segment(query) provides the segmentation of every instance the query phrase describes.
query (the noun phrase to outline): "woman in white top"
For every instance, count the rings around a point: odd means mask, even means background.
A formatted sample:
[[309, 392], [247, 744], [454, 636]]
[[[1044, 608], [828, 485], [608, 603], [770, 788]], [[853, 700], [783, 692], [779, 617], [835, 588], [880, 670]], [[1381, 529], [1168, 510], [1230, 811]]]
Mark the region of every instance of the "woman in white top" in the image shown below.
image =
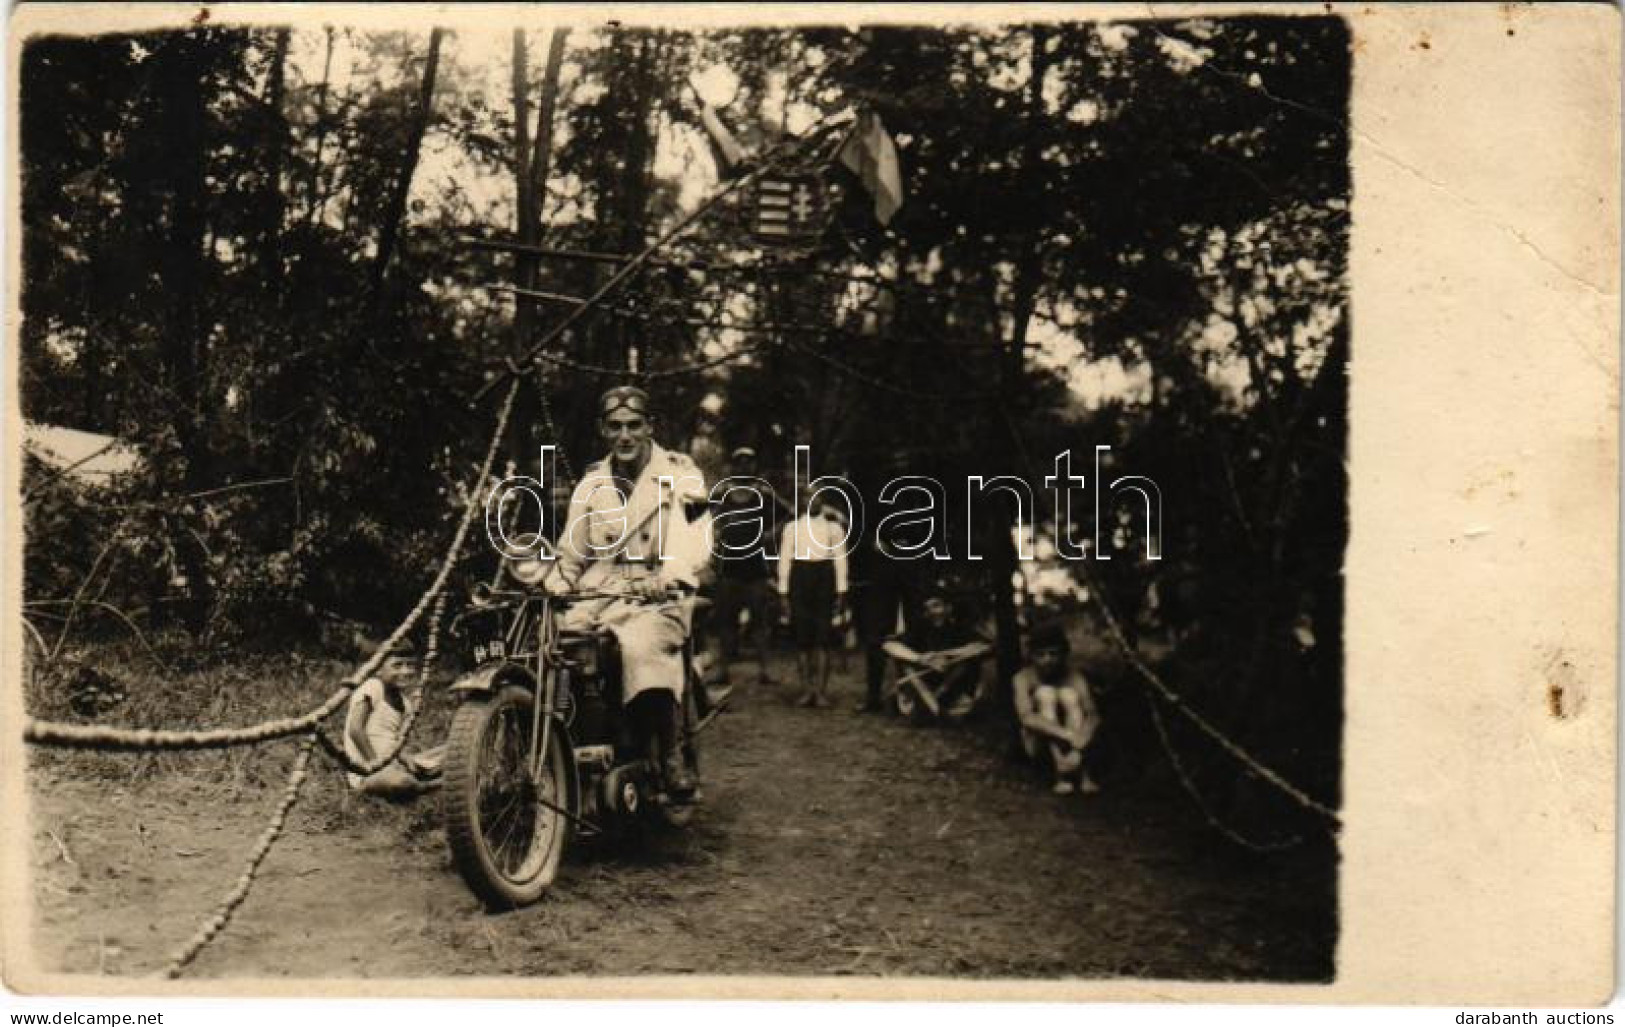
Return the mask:
[[778, 593], [789, 617], [796, 648], [797, 671], [803, 694], [799, 704], [809, 707], [829, 707], [827, 691], [835, 623], [844, 604], [849, 579], [846, 555], [847, 532], [836, 509], [822, 498], [815, 498], [807, 513], [785, 526], [780, 540], [778, 570]]

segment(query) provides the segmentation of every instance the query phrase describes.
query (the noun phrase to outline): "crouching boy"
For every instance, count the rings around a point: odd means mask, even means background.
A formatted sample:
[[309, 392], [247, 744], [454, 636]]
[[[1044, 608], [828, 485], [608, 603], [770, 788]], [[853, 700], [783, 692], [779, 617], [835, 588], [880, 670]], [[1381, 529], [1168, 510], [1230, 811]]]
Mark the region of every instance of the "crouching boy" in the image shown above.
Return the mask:
[[[403, 641], [392, 648], [375, 675], [365, 680], [350, 697], [344, 735], [344, 748], [352, 761], [371, 767], [399, 747], [409, 708], [421, 701], [421, 696], [408, 696], [408, 688], [415, 692], [416, 654], [410, 642]], [[349, 787], [362, 793], [387, 797], [414, 795], [438, 785], [444, 746], [439, 746], [413, 755], [397, 753], [389, 763], [364, 777], [352, 771], [348, 775]]]
[[1056, 620], [1035, 625], [1029, 636], [1029, 665], [1020, 670], [1013, 679], [1017, 715], [1020, 723], [1022, 745], [1028, 756], [1046, 763], [1053, 773], [1055, 794], [1092, 794], [1100, 790], [1084, 765], [1084, 755], [1099, 725], [1099, 716], [1087, 682], [1077, 670], [1069, 666], [1070, 647], [1063, 624]]

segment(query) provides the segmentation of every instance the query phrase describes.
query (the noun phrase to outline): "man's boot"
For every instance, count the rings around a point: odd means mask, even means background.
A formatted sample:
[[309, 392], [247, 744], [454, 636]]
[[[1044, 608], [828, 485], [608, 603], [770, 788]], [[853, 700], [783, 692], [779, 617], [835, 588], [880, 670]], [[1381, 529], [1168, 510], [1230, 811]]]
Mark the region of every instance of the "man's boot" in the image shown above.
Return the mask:
[[689, 771], [683, 758], [679, 743], [682, 732], [682, 709], [675, 696], [667, 695], [659, 726], [659, 743], [661, 755], [661, 768], [666, 790], [669, 796], [678, 800], [686, 800], [694, 794], [697, 786], [693, 775]]

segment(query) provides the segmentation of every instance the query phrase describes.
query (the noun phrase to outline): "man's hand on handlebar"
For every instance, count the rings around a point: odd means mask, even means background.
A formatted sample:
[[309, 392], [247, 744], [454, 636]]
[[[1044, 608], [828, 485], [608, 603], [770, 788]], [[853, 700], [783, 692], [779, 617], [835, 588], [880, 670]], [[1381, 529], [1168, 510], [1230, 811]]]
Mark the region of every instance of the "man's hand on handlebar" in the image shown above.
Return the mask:
[[662, 602], [681, 599], [693, 594], [693, 589], [684, 583], [663, 581], [657, 578], [629, 579], [611, 588], [595, 589], [549, 588], [550, 595], [567, 602], [613, 600], [630, 600], [644, 602]]
[[632, 597], [647, 600], [657, 600], [669, 598], [675, 590], [674, 586], [655, 578], [635, 579], [628, 582], [628, 591]]

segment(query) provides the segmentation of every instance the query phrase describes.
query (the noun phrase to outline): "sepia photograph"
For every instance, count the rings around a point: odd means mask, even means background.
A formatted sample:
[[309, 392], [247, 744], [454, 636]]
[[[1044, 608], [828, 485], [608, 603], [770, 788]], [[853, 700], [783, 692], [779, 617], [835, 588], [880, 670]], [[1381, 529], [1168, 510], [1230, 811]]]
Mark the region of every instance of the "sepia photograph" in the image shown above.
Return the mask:
[[155, 26], [64, 9], [12, 36], [14, 299], [8, 420], [20, 562], [12, 611], [22, 722], [5, 740], [20, 769], [28, 963], [51, 980], [832, 979], [1337, 983], [1345, 806], [1345, 570], [1351, 523], [1350, 369], [1362, 350], [1350, 315], [1351, 101], [1357, 40], [1345, 13], [1314, 3], [1259, 12], [1123, 9], [1117, 15], [873, 18], [852, 7], [818, 20], [565, 17], [514, 7], [436, 22], [434, 9], [203, 9]]

